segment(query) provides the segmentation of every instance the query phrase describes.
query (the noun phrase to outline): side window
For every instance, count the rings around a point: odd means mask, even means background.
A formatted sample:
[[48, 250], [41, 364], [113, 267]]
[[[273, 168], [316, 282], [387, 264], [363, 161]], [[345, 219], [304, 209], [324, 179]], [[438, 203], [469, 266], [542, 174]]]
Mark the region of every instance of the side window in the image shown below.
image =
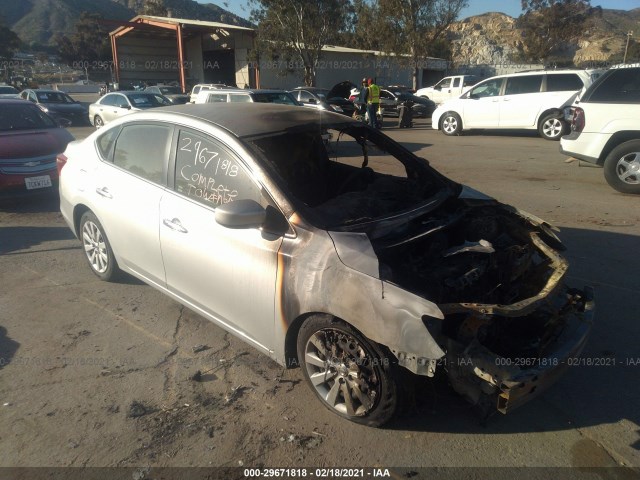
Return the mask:
[[129, 104], [126, 98], [122, 95], [116, 95], [114, 101], [115, 99], [115, 106], [119, 107], [120, 108], [125, 108], [129, 106]]
[[461, 79], [459, 78], [455, 78], [454, 80], [453, 78], [453, 83], [452, 87], [455, 88], [459, 87]]
[[130, 125], [123, 128], [117, 139], [113, 163], [118, 166], [130, 172], [147, 180], [160, 184], [164, 184], [163, 172], [165, 164], [168, 159], [168, 152], [172, 134], [172, 126], [142, 124], [140, 125]]
[[207, 102], [205, 103], [216, 103], [227, 102], [227, 94], [222, 94], [210, 93], [207, 97]]
[[525, 76], [519, 76], [507, 78], [507, 82], [505, 90], [505, 95], [512, 95], [534, 93], [539, 92], [541, 86], [543, 75], [527, 75]]
[[598, 85], [587, 100], [590, 102], [604, 102], [632, 104], [640, 104], [640, 68], [621, 68], [615, 70]]
[[392, 99], [394, 98], [392, 94], [385, 90], [381, 90], [380, 93], [380, 98], [387, 99]]
[[502, 85], [502, 78], [498, 78], [496, 79], [488, 80], [478, 85], [470, 91], [470, 98], [480, 98], [498, 96]]
[[108, 161], [112, 161], [113, 153], [116, 139], [120, 130], [119, 128], [113, 128], [97, 138], [96, 142], [96, 146], [100, 154], [103, 159]]
[[230, 102], [243, 103], [250, 103], [251, 99], [249, 95], [245, 94], [230, 94], [229, 96]]
[[259, 188], [234, 154], [227, 148], [211, 137], [188, 130], [180, 130], [176, 158], [175, 191], [209, 206], [215, 206], [228, 203], [238, 199], [252, 199], [263, 204]]
[[584, 85], [578, 74], [549, 74], [547, 77], [547, 91], [551, 92], [560, 91], [574, 91], [581, 90]]
[[302, 102], [308, 102], [311, 98], [315, 98], [308, 92], [303, 90], [299, 92], [299, 97], [296, 99]]
[[106, 95], [101, 99], [99, 103], [102, 105], [107, 106], [115, 106], [115, 95]]
[[448, 88], [450, 88], [451, 84], [451, 78], [448, 78], [444, 79], [439, 83], [435, 86], [438, 86], [443, 89]]

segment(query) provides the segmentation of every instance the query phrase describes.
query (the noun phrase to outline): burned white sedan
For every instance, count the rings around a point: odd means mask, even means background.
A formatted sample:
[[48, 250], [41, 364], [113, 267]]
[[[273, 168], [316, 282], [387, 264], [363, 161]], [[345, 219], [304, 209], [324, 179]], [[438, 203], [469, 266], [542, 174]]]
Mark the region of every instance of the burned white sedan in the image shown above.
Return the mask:
[[430, 377], [442, 370], [456, 390], [486, 411], [506, 412], [539, 393], [556, 380], [568, 361], [582, 351], [592, 324], [593, 304], [591, 290], [571, 290], [562, 283], [568, 264], [557, 252], [563, 247], [547, 223], [451, 181], [390, 138], [344, 116], [321, 111], [266, 104], [222, 104], [167, 107], [123, 117], [80, 142], [72, 143], [59, 159], [61, 212], [82, 243], [91, 270], [103, 280], [113, 280], [121, 270], [136, 276], [229, 331], [287, 367], [300, 366], [308, 383], [323, 404], [348, 420], [379, 427], [393, 416], [401, 401], [403, 371]]

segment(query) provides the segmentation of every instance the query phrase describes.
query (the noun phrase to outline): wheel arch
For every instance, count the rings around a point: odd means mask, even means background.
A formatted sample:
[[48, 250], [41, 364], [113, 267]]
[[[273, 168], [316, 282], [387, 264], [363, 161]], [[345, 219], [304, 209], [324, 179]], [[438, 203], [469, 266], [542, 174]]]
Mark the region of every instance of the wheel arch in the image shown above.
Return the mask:
[[557, 115], [564, 121], [563, 117], [563, 113], [561, 109], [554, 107], [553, 108], [549, 108], [543, 111], [542, 112], [538, 117], [538, 119], [536, 123], [537, 128], [541, 128], [540, 127], [544, 118], [551, 114]]
[[80, 223], [82, 216], [87, 212], [92, 210], [89, 207], [83, 204], [79, 204], [74, 207], [73, 214], [73, 220], [74, 230], [78, 238], [80, 238]]
[[622, 144], [629, 141], [636, 140], [640, 140], [640, 130], [626, 130], [617, 132], [609, 139], [603, 148], [597, 163], [599, 166], [603, 166], [606, 159], [613, 149]]
[[284, 364], [287, 369], [291, 369], [300, 367], [297, 351], [297, 341], [300, 329], [305, 321], [312, 316], [319, 315], [325, 316], [334, 320], [345, 320], [340, 319], [334, 315], [324, 312], [305, 312], [307, 313], [300, 314], [290, 325], [285, 335], [284, 348]]

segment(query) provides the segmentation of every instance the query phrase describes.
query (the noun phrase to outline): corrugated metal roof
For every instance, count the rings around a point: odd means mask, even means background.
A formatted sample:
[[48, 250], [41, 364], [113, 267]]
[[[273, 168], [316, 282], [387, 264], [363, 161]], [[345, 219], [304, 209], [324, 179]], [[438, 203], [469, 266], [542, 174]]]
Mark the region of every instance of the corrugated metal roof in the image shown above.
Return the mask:
[[[141, 19], [142, 19], [174, 25], [180, 24], [183, 25], [189, 25], [228, 30], [238, 30], [252, 32], [256, 31], [252, 28], [245, 27], [217, 22], [178, 18], [144, 15], [138, 15], [128, 22], [135, 23]], [[119, 27], [111, 33], [113, 34], [126, 27]]]

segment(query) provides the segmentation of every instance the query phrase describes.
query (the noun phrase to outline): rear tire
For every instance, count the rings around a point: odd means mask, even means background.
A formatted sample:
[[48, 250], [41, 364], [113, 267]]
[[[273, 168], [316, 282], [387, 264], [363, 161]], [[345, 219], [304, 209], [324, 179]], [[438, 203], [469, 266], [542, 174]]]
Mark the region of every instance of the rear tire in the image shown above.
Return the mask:
[[567, 130], [567, 124], [557, 115], [561, 114], [552, 113], [545, 116], [540, 122], [538, 130], [541, 137], [547, 140], [556, 141], [562, 137]]
[[630, 194], [640, 194], [640, 140], [632, 140], [621, 144], [612, 150], [606, 158], [604, 164], [604, 175], [607, 182], [610, 186], [619, 192]]
[[440, 126], [443, 133], [449, 136], [460, 135], [462, 131], [462, 121], [460, 117], [457, 113], [453, 112], [447, 112], [442, 117]]
[[120, 274], [120, 270], [106, 235], [102, 226], [93, 212], [87, 211], [82, 215], [79, 228], [80, 238], [83, 244], [85, 255], [90, 267], [94, 274], [104, 281], [114, 281]]
[[325, 407], [344, 418], [357, 423], [375, 427], [379, 427], [394, 417], [398, 406], [398, 385], [394, 371], [397, 368], [391, 354], [385, 354], [383, 348], [365, 337], [351, 326], [329, 315], [316, 314], [306, 319], [299, 332], [297, 342], [298, 357], [307, 383]]

